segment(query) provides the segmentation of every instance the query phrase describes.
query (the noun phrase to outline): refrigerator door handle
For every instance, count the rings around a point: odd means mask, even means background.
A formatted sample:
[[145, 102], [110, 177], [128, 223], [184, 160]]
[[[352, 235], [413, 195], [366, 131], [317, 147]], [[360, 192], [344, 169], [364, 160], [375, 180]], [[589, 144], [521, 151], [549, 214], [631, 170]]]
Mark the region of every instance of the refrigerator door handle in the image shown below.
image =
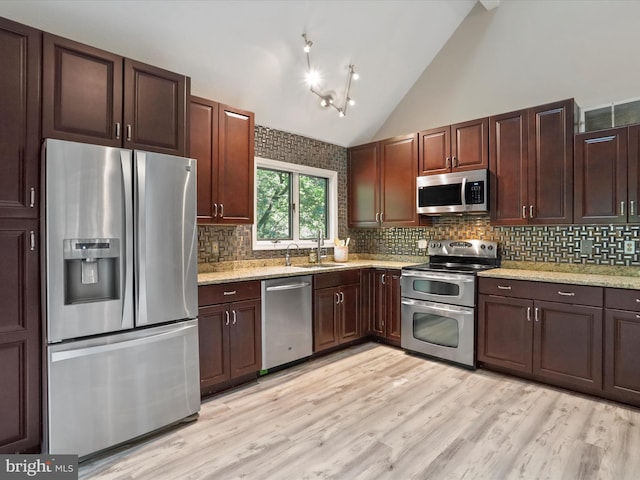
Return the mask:
[[132, 159], [130, 151], [120, 151], [120, 157], [123, 183], [124, 227], [124, 237], [123, 241], [124, 257], [124, 275], [123, 284], [121, 287], [123, 302], [122, 300], [122, 329], [133, 328], [133, 270], [134, 266], [133, 259], [133, 209], [132, 204], [133, 194]]
[[136, 247], [136, 256], [137, 260], [136, 265], [136, 312], [137, 314], [136, 325], [145, 325], [148, 321], [147, 315], [146, 266], [146, 244], [147, 240], [146, 227], [146, 223], [142, 213], [146, 211], [146, 153], [138, 151], [135, 157], [135, 169], [137, 177], [135, 194], [136, 216], [137, 238], [135, 243]]

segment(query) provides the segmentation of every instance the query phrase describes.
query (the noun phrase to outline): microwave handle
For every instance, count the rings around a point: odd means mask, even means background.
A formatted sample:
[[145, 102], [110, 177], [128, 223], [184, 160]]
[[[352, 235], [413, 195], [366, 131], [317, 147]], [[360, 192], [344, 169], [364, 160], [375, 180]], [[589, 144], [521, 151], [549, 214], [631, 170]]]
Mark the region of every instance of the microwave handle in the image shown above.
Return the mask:
[[465, 202], [465, 197], [467, 178], [463, 177], [462, 181], [461, 196], [461, 204], [463, 208], [464, 212], [465, 211], [467, 210], [467, 206]]

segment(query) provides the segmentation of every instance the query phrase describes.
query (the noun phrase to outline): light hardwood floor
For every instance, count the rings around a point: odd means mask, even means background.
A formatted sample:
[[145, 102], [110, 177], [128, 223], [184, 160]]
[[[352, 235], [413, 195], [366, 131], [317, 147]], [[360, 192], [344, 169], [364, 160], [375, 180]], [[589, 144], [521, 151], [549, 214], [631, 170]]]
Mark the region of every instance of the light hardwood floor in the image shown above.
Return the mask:
[[263, 377], [256, 383], [204, 401], [198, 421], [175, 429], [127, 450], [81, 465], [80, 479], [216, 479], [273, 479], [277, 480], [322, 479], [445, 479], [595, 479], [610, 480], [637, 479], [640, 475], [640, 410], [523, 381], [483, 370], [471, 371], [410, 355], [391, 347], [367, 343]]

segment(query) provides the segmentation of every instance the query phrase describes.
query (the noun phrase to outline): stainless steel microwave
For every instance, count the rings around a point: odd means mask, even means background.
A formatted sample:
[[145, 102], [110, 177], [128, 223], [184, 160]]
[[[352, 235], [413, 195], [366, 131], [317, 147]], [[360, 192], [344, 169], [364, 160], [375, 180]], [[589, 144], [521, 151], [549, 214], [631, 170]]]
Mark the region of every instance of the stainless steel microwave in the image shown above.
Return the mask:
[[475, 170], [417, 177], [417, 214], [438, 215], [453, 213], [481, 213], [488, 212], [489, 207], [488, 182], [488, 169]]

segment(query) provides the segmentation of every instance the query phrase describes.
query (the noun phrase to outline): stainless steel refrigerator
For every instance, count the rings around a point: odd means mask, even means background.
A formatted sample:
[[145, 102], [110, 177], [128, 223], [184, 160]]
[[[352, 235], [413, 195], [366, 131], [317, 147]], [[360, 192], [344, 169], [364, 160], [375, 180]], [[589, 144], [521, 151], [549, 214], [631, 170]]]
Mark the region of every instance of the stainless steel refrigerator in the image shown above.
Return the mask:
[[45, 287], [47, 360], [45, 446], [51, 454], [77, 454], [84, 457], [179, 421], [198, 412], [200, 407], [197, 319], [196, 160], [160, 154], [48, 139], [43, 145], [43, 173], [45, 181], [44, 233], [46, 246], [43, 281]]

